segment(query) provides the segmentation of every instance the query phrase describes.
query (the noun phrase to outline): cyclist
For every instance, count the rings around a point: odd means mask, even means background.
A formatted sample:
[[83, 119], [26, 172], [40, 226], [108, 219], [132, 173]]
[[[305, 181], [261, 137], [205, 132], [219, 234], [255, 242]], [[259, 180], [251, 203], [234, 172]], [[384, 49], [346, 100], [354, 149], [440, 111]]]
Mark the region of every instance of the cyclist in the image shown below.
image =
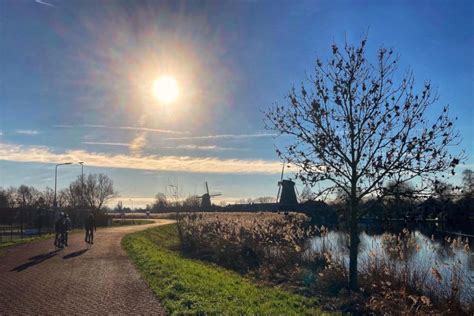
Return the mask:
[[59, 248], [63, 247], [62, 246], [62, 244], [61, 240], [63, 236], [63, 219], [64, 215], [63, 212], [60, 212], [59, 217], [56, 221], [55, 224], [55, 238], [54, 245]]
[[96, 231], [96, 227], [94, 215], [91, 211], [85, 221], [85, 242], [91, 244], [93, 244], [94, 233], [92, 232]]
[[71, 220], [68, 214], [64, 214], [64, 219], [63, 223], [64, 227], [63, 226], [64, 242], [65, 246], [68, 247], [68, 233], [71, 229], [72, 225]]

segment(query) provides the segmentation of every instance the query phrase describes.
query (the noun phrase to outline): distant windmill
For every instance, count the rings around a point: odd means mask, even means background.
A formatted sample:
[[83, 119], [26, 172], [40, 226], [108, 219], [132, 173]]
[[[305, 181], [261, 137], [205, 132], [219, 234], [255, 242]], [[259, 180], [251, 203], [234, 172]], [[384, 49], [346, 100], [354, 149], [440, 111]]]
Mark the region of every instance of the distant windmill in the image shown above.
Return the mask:
[[277, 195], [277, 202], [280, 206], [281, 210], [282, 209], [290, 208], [298, 204], [296, 195], [295, 190], [295, 183], [289, 179], [283, 180], [285, 166], [285, 162], [284, 160], [280, 180], [278, 183], [279, 188]]
[[196, 197], [201, 199], [201, 209], [205, 210], [211, 208], [211, 197], [219, 196], [223, 194], [219, 193], [217, 193], [211, 194], [209, 192], [208, 184], [206, 181], [205, 183], [206, 189], [206, 193], [201, 196]]
[[285, 161], [283, 161], [283, 163], [281, 175], [280, 181], [278, 183], [278, 188], [279, 186], [276, 200], [278, 202], [280, 197], [281, 189], [282, 182], [283, 180], [285, 165]]

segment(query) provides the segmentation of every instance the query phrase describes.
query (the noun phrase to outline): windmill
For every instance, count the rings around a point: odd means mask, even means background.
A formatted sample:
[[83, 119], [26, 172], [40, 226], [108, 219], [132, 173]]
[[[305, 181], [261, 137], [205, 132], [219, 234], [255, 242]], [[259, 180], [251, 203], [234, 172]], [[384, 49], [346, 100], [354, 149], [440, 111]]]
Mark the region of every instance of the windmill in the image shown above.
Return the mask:
[[206, 189], [206, 193], [201, 196], [196, 197], [201, 199], [201, 209], [205, 210], [211, 208], [211, 197], [219, 196], [223, 194], [219, 193], [217, 193], [211, 194], [209, 192], [208, 184], [206, 181], [205, 183]]
[[278, 183], [279, 188], [277, 195], [277, 202], [281, 209], [291, 208], [298, 204], [296, 195], [295, 190], [295, 184], [292, 180], [288, 179], [283, 180], [285, 166], [285, 162], [284, 160], [280, 180]]

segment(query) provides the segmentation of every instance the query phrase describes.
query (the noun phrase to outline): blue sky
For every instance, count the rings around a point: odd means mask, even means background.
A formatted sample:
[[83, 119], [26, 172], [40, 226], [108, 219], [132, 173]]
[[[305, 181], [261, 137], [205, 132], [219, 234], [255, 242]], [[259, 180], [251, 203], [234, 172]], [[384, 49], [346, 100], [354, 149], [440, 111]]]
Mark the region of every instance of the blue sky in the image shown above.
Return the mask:
[[[332, 43], [355, 42], [368, 32], [370, 52], [374, 53], [381, 44], [392, 47], [401, 54], [401, 71], [412, 68], [418, 81], [431, 79], [441, 96], [437, 108], [449, 103], [463, 139], [460, 147], [466, 150], [468, 168], [473, 166], [474, 143], [473, 108], [474, 4], [470, 1], [146, 1], [124, 1], [2, 0], [0, 4], [0, 129], [0, 186], [27, 184], [42, 188], [54, 185], [54, 162], [85, 160], [85, 172], [103, 172], [112, 177], [124, 203], [146, 204], [156, 192], [165, 192], [169, 183], [179, 183], [183, 195], [203, 193], [205, 181], [209, 181], [211, 190], [223, 192], [222, 198], [231, 201], [241, 198], [276, 195], [280, 164], [274, 150], [275, 138], [264, 129], [261, 112], [276, 102], [284, 102], [284, 96], [293, 85], [299, 85], [312, 69], [316, 57], [327, 58]], [[162, 75], [174, 76], [181, 91], [176, 102], [164, 106], [151, 96], [151, 82]], [[62, 167], [59, 174], [59, 187], [65, 186], [80, 173], [80, 165]]]

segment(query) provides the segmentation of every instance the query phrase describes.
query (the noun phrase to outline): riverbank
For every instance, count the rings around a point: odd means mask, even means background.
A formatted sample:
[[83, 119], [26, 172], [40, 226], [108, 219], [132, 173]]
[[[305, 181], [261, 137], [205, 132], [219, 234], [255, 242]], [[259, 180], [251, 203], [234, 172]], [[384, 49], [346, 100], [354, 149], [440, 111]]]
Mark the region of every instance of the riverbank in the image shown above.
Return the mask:
[[122, 245], [162, 304], [170, 314], [234, 314], [295, 315], [319, 315], [324, 314], [319, 308], [316, 299], [290, 293], [276, 287], [258, 285], [237, 273], [212, 264], [183, 257], [179, 252], [180, 244], [176, 225], [172, 224], [143, 231], [125, 236], [122, 241]]

